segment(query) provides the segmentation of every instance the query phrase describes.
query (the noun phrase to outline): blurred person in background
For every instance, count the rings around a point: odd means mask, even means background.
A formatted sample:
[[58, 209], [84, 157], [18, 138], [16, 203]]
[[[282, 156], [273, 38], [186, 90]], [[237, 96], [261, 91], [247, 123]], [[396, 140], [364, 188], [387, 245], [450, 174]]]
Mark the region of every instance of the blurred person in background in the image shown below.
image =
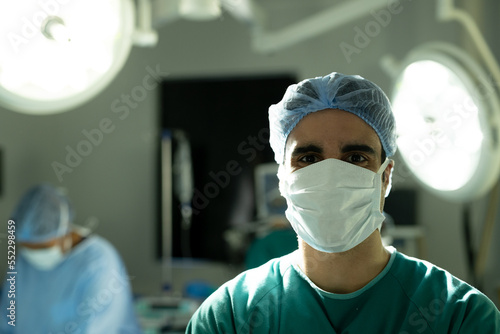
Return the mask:
[[[12, 215], [12, 219], [15, 223], [16, 258], [15, 267], [15, 278], [15, 298], [9, 298], [9, 281], [5, 281], [1, 299], [2, 320], [0, 324], [0, 333], [10, 333], [35, 334], [90, 333], [94, 334], [105, 333], [135, 334], [141, 331], [133, 306], [133, 299], [126, 269], [118, 253], [109, 242], [83, 228], [72, 225], [74, 213], [70, 201], [62, 192], [48, 184], [42, 184], [34, 187], [27, 191], [18, 204]], [[11, 304], [15, 300], [15, 322], [11, 322], [8, 308]]]

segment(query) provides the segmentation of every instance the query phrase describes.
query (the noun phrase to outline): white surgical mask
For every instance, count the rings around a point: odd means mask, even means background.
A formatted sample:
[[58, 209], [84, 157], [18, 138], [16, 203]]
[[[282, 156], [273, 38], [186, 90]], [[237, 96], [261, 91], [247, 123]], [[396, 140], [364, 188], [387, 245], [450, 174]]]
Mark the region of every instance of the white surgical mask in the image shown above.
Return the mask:
[[38, 249], [32, 249], [24, 247], [21, 249], [21, 253], [24, 258], [32, 265], [36, 268], [40, 270], [44, 270], [48, 271], [54, 268], [59, 264], [66, 258], [66, 254], [71, 250], [72, 246], [72, 239], [71, 234], [69, 234], [63, 238], [63, 251], [58, 244], [51, 247]]
[[280, 179], [280, 192], [287, 202], [286, 216], [299, 237], [312, 247], [320, 251], [331, 253], [343, 252], [353, 248], [362, 242], [378, 228], [380, 228], [385, 218], [380, 210], [381, 192], [382, 186], [381, 175], [391, 160], [386, 159], [376, 174], [370, 170], [336, 159], [326, 159], [286, 175], [281, 166], [278, 175]]
[[23, 248], [21, 251], [22, 256], [33, 266], [38, 269], [46, 271], [50, 270], [54, 268], [64, 260], [65, 256], [62, 251], [59, 245], [56, 245], [48, 248], [38, 249], [33, 249]]

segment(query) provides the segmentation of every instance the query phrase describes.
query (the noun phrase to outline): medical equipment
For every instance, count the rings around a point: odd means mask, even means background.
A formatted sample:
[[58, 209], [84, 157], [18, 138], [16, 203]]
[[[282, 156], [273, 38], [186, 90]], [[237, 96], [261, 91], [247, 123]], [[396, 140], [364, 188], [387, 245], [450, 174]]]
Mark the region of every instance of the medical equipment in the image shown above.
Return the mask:
[[46, 1], [42, 3], [34, 0], [19, 2], [3, 2], [0, 6], [0, 33], [5, 37], [0, 44], [2, 55], [0, 59], [0, 104], [11, 110], [32, 114], [49, 114], [65, 111], [78, 106], [91, 99], [108, 86], [124, 65], [132, 45], [135, 25], [135, 9], [133, 0], [108, 0]]
[[[433, 193], [446, 199], [458, 202], [465, 202], [482, 196], [495, 184], [500, 172], [500, 144], [498, 140], [500, 121], [500, 102], [494, 85], [481, 67], [463, 50], [451, 44], [440, 42], [433, 42], [421, 46], [411, 51], [403, 61], [397, 62], [389, 57], [384, 59], [386, 69], [391, 68], [388, 73], [393, 73], [394, 87], [391, 95], [394, 113], [398, 128], [398, 149], [406, 165], [422, 186]], [[461, 168], [450, 168], [450, 161]]]

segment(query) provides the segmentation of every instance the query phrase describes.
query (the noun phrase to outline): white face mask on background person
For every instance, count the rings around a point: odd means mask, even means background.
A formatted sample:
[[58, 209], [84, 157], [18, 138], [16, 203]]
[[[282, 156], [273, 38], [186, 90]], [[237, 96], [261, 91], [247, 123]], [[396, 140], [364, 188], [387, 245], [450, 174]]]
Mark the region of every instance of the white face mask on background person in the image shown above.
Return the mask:
[[72, 243], [71, 236], [66, 236], [63, 241], [64, 252], [61, 248], [59, 244], [46, 248], [34, 249], [23, 247], [20, 251], [22, 255], [31, 265], [40, 270], [46, 271], [50, 270], [54, 268], [58, 265], [65, 260], [67, 252], [71, 249]]
[[47, 248], [39, 249], [35, 249], [23, 248], [21, 251], [22, 256], [33, 266], [38, 269], [46, 271], [50, 270], [54, 268], [64, 260], [65, 256], [62, 251], [59, 245], [57, 245]]
[[286, 217], [299, 237], [312, 247], [317, 250], [329, 253], [337, 253], [349, 250], [361, 243], [378, 228], [380, 228], [385, 218], [380, 209], [382, 185], [381, 175], [391, 160], [387, 159], [381, 166], [377, 173], [338, 159], [326, 159], [286, 175], [281, 165], [278, 174], [280, 181], [280, 192], [287, 201]]

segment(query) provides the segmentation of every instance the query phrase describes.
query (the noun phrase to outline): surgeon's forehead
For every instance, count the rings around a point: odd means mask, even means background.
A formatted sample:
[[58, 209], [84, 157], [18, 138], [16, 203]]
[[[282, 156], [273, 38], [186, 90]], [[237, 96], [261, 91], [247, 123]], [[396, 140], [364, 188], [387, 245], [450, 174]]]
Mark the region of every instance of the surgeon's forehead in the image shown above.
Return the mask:
[[326, 109], [308, 114], [300, 121], [290, 133], [285, 144], [285, 158], [289, 160], [291, 151], [298, 146], [302, 147], [315, 145], [324, 148], [335, 147], [339, 149], [348, 146], [368, 146], [380, 157], [382, 150], [381, 141], [373, 128], [359, 117], [347, 111], [336, 109]]

